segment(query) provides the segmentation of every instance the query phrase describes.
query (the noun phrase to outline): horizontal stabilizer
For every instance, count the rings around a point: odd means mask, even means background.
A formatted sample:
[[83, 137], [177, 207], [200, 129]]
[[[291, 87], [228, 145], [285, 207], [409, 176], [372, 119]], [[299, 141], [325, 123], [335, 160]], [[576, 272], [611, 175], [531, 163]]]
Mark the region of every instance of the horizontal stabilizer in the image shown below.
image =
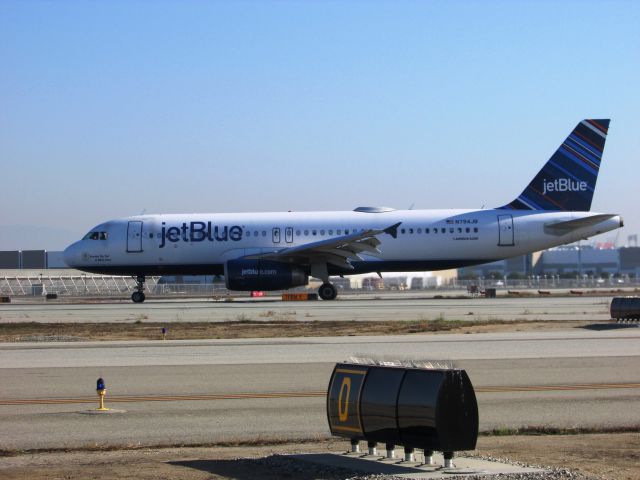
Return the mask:
[[617, 216], [614, 214], [598, 214], [598, 215], [566, 221], [549, 224], [545, 225], [544, 229], [545, 233], [560, 236], [564, 235], [581, 228], [593, 226]]

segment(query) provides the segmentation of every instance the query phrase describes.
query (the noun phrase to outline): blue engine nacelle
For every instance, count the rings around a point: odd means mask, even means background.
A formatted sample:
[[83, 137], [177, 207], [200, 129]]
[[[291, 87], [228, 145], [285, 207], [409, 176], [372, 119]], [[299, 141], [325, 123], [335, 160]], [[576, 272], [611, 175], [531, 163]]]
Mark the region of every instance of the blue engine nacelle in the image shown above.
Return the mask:
[[230, 260], [225, 265], [225, 280], [226, 286], [229, 290], [246, 291], [256, 291], [283, 290], [299, 286], [307, 285], [308, 281], [308, 275], [303, 269], [297, 266], [284, 263], [266, 260]]

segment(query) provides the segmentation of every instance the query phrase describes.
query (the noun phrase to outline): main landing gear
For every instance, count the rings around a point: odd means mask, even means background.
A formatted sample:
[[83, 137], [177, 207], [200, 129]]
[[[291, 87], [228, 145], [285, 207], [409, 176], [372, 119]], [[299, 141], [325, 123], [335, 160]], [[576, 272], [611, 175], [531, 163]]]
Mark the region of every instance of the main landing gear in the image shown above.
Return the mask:
[[334, 300], [337, 296], [337, 288], [332, 284], [327, 282], [322, 284], [318, 291], [319, 296], [323, 300]]
[[136, 291], [132, 294], [131, 298], [134, 303], [141, 303], [145, 301], [144, 287], [145, 279], [145, 275], [139, 275], [135, 277], [136, 285]]
[[329, 282], [329, 278], [328, 269], [326, 262], [311, 263], [310, 275], [314, 277], [319, 279], [323, 281], [323, 283], [320, 287], [318, 291], [319, 297], [323, 300], [334, 300], [337, 296], [337, 290], [335, 286]]

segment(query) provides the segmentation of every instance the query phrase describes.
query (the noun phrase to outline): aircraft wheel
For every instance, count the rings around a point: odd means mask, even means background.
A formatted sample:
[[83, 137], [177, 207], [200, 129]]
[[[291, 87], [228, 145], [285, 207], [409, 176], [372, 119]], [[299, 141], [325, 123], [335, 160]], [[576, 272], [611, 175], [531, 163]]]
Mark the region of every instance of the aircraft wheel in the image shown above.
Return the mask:
[[317, 292], [322, 300], [334, 300], [337, 296], [337, 291], [336, 287], [332, 284], [328, 283], [323, 283]]
[[144, 302], [145, 298], [145, 294], [143, 292], [139, 292], [137, 291], [132, 294], [131, 298], [134, 303], [140, 303]]

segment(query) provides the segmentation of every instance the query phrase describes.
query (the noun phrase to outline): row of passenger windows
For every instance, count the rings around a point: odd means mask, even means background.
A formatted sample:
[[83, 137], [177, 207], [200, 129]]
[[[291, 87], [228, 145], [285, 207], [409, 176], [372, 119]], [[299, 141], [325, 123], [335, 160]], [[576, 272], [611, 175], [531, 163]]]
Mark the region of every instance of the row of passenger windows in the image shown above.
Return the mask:
[[[432, 228], [422, 228], [404, 228], [400, 229], [400, 234], [421, 234], [423, 233], [428, 234], [447, 233], [447, 228], [440, 228], [436, 227]], [[299, 237], [300, 235], [308, 236], [310, 235], [315, 236], [319, 235], [322, 236], [327, 235], [332, 236], [334, 235], [334, 229], [312, 229], [310, 230], [306, 229], [304, 230], [296, 230], [295, 234]], [[450, 234], [459, 233], [478, 233], [478, 227], [464, 227], [466, 228], [458, 227], [449, 227], [448, 230]], [[335, 233], [337, 236], [353, 234], [366, 231], [363, 229], [336, 229]], [[245, 232], [247, 237], [256, 237], [260, 236], [265, 237], [267, 236], [267, 231], [251, 231], [249, 230]]]
[[89, 239], [90, 240], [107, 240], [107, 232], [89, 232], [89, 233], [84, 236], [86, 237], [83, 237], [83, 240]]
[[[435, 233], [434, 234], [440, 233], [444, 234], [447, 233], [447, 228], [441, 228], [435, 227], [433, 228], [407, 228], [400, 229], [400, 234], [422, 234], [424, 230], [425, 234]], [[316, 236], [318, 235], [323, 236], [327, 235], [331, 236], [335, 235], [333, 229], [324, 230], [326, 229], [306, 229], [304, 230], [296, 230], [296, 236]], [[89, 232], [82, 240], [107, 240], [107, 232]], [[460, 227], [454, 228], [449, 226], [448, 231], [452, 234], [456, 232], [460, 234], [465, 233], [478, 233], [478, 227], [471, 228], [469, 227], [464, 228]], [[334, 231], [337, 236], [353, 234], [366, 231], [363, 229], [338, 229]], [[245, 232], [247, 237], [267, 237], [267, 231], [248, 231]], [[150, 239], [154, 234], [150, 234]]]
[[[459, 227], [455, 228], [453, 227], [449, 227], [448, 230], [450, 234], [456, 233], [456, 230], [458, 234], [467, 233], [478, 233], [478, 227], [464, 227], [466, 228]], [[434, 233], [434, 234], [441, 233], [447, 233], [447, 228], [425, 228], [423, 233], [427, 234]], [[415, 234], [413, 233], [421, 234], [424, 230], [421, 228], [414, 229], [412, 228], [407, 229], [403, 228], [404, 229], [400, 229], [401, 234]]]
[[[323, 229], [306, 229], [304, 230], [296, 230], [296, 236], [302, 236], [300, 235], [308, 236], [310, 235], [315, 236], [319, 235], [322, 236], [326, 235], [333, 236], [335, 231], [335, 234], [339, 236], [343, 235], [354, 234], [359, 231], [364, 232], [364, 229], [359, 230], [357, 229], [336, 229], [338, 230], [330, 229], [327, 230]], [[256, 237], [260, 236], [267, 237], [267, 231], [246, 231], [247, 238], [252, 236]]]

